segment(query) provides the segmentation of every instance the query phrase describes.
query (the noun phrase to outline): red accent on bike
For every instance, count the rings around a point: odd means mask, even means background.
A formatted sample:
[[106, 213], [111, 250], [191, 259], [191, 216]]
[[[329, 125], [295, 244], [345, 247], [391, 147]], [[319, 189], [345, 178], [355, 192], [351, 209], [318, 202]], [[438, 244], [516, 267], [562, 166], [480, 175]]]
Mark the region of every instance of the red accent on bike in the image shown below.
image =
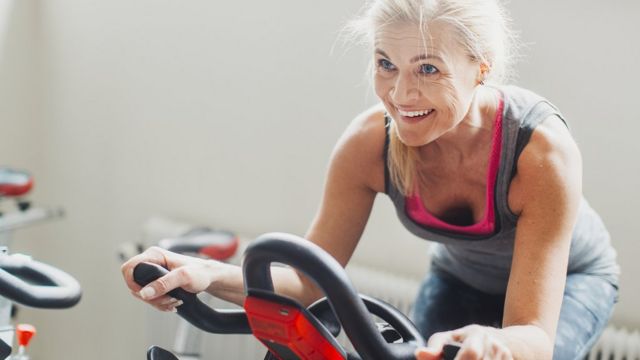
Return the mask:
[[10, 197], [15, 196], [19, 196], [23, 195], [27, 193], [32, 189], [33, 185], [33, 178], [28, 178], [27, 182], [17, 183], [0, 183], [0, 196], [5, 196]]
[[292, 306], [280, 304], [275, 302], [250, 296], [246, 296], [244, 306], [253, 334], [279, 359], [276, 348], [271, 344], [286, 348], [302, 360], [344, 360], [345, 358], [314, 326], [303, 314], [300, 310]]
[[20, 324], [16, 326], [16, 331], [18, 343], [21, 346], [27, 347], [32, 337], [36, 334], [36, 330], [35, 327], [29, 324]]
[[234, 237], [228, 244], [222, 245], [218, 244], [204, 247], [200, 249], [199, 254], [217, 260], [225, 260], [233, 256], [236, 252], [238, 248], [239, 244], [239, 237]]

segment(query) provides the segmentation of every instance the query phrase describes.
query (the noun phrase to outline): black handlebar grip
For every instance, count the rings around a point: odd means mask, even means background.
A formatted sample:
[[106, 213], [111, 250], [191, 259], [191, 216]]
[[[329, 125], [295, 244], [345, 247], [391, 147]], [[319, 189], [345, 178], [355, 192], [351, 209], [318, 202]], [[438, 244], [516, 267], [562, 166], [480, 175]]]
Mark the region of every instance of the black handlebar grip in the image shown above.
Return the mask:
[[[227, 310], [229, 309], [216, 310], [203, 303], [195, 294], [188, 292], [180, 288], [169, 291], [169, 295], [175, 298], [184, 301], [182, 305], [177, 307], [177, 313], [183, 318], [200, 329], [208, 332], [222, 334], [251, 334], [251, 330], [244, 310]], [[168, 270], [156, 264], [148, 263], [140, 263], [134, 268], [133, 277], [135, 282], [139, 285], [143, 287], [168, 273]]]
[[454, 360], [457, 354], [460, 349], [460, 344], [458, 343], [453, 343], [449, 344], [445, 344], [443, 347], [443, 356], [444, 360]]
[[82, 293], [80, 285], [75, 278], [59, 269], [52, 266], [31, 259], [27, 257], [5, 256], [0, 259], [0, 294], [5, 297], [15, 302], [28, 306], [39, 308], [58, 309], [69, 308], [75, 305], [80, 301]]

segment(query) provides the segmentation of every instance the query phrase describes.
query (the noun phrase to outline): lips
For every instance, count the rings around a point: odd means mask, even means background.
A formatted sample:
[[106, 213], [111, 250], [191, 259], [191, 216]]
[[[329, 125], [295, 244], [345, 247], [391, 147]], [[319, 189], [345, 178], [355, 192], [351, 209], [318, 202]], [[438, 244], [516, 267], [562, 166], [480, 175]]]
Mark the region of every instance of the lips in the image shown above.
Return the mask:
[[433, 109], [420, 110], [406, 111], [398, 109], [397, 110], [401, 120], [407, 123], [416, 123], [421, 121], [431, 116], [436, 111]]

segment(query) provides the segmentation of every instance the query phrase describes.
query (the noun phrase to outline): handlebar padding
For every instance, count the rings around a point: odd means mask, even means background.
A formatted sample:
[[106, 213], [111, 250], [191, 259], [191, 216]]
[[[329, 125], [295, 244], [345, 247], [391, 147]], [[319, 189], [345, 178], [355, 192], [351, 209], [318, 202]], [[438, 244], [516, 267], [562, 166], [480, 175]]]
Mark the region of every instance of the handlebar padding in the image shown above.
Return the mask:
[[[250, 334], [252, 333], [244, 310], [231, 310], [225, 309], [219, 310], [213, 309], [204, 303], [194, 294], [186, 291], [180, 288], [176, 288], [168, 293], [170, 296], [183, 301], [182, 305], [177, 307], [177, 313], [186, 320], [200, 329], [208, 332], [222, 334]], [[168, 270], [156, 264], [148, 263], [140, 263], [134, 268], [133, 277], [137, 284], [144, 287], [151, 282], [167, 274]]]
[[24, 305], [38, 308], [59, 309], [72, 307], [79, 302], [82, 294], [80, 285], [75, 278], [55, 267], [30, 259], [12, 256], [5, 256], [0, 259], [0, 294], [13, 301]]

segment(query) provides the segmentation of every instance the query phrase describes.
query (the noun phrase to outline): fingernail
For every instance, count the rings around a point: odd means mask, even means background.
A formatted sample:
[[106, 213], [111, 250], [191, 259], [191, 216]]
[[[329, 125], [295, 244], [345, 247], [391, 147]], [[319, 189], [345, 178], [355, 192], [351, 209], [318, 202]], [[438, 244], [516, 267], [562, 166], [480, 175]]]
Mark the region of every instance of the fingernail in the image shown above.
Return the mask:
[[177, 309], [174, 307], [172, 308], [171, 308], [170, 312], [177, 313]]
[[150, 287], [144, 287], [139, 293], [139, 294], [141, 298], [146, 300], [154, 296], [156, 292], [154, 288]]
[[182, 300], [178, 300], [174, 306], [176, 308], [182, 305], [183, 303], [183, 301]]

